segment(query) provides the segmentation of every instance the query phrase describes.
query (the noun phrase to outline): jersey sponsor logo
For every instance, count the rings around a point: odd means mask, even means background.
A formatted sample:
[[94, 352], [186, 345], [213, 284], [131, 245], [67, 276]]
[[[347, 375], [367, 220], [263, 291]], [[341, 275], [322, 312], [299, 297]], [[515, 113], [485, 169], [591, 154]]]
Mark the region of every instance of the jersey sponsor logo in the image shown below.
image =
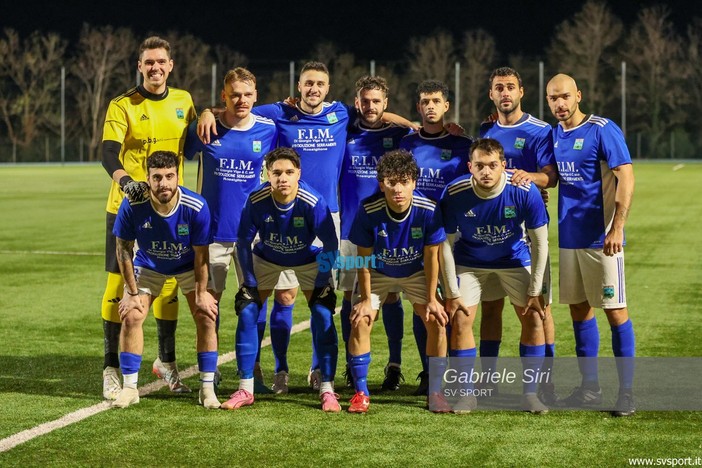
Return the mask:
[[188, 224], [178, 224], [177, 227], [177, 234], [180, 236], [185, 236], [189, 234], [189, 228]]
[[335, 112], [332, 112], [328, 114], [327, 113], [326, 117], [329, 123], [333, 123], [331, 124], [338, 122], [338, 118]]
[[514, 143], [514, 148], [517, 149], [523, 149], [525, 145], [525, 139], [523, 138], [521, 138], [517, 137]]
[[392, 138], [383, 138], [383, 146], [385, 149], [389, 149], [393, 148], [394, 143]]
[[293, 223], [294, 227], [299, 228], [304, 227], [304, 218], [302, 217], [294, 217], [293, 219]]
[[505, 218], [516, 218], [516, 210], [515, 206], [506, 206], [504, 209], [504, 214]]
[[387, 238], [388, 236], [387, 232], [386, 231], [381, 229], [378, 233], [379, 238], [380, 237], [384, 237]]
[[578, 150], [582, 150], [584, 142], [584, 139], [580, 138], [579, 138], [575, 140], [573, 147], [573, 149]]
[[253, 152], [260, 153], [262, 150], [262, 145], [261, 141], [257, 140], [254, 140], [252, 143], [252, 148]]
[[273, 217], [270, 215], [268, 215], [264, 220], [265, 223], [273, 223], [274, 221]]
[[440, 155], [441, 160], [447, 161], [445, 160], [450, 160], [452, 156], [452, 154], [451, 150], [447, 149], [442, 149]]
[[412, 227], [411, 230], [411, 237], [414, 239], [419, 239], [423, 237], [422, 227]]
[[144, 121], [149, 120], [148, 116], [147, 116], [144, 114], [142, 114], [140, 118], [140, 121]]
[[298, 129], [298, 140], [324, 139], [328, 140], [333, 138], [332, 137], [328, 128], [320, 129], [309, 128], [307, 129]]
[[612, 299], [614, 296], [615, 289], [613, 285], [607, 285], [603, 286], [603, 297], [606, 299]]
[[184, 119], [184, 115], [185, 116], [183, 108], [176, 108], [176, 115], [178, 119]]
[[222, 146], [221, 142], [217, 139], [218, 140], [214, 140], [211, 144], [213, 146], [220, 147]]
[[464, 213], [465, 218], [466, 217], [476, 217], [476, 215], [471, 209]]

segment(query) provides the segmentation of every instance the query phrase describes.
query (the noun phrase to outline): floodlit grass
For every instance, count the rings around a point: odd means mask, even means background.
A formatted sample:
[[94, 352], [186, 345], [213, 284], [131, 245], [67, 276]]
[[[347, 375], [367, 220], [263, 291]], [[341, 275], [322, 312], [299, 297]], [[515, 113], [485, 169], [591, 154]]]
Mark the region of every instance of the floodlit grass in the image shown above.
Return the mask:
[[[387, 351], [380, 321], [374, 334], [371, 376], [372, 407], [368, 416], [323, 414], [318, 408], [318, 397], [305, 388], [312, 341], [308, 330], [293, 336], [291, 343], [291, 393], [285, 396], [259, 395], [254, 407], [235, 412], [207, 411], [196, 405], [196, 395], [173, 395], [164, 389], [143, 398], [140, 404], [125, 410], [109, 410], [1, 453], [0, 466], [70, 465], [85, 466], [392, 466], [585, 466], [626, 465], [630, 457], [701, 457], [700, 429], [702, 412], [640, 412], [633, 418], [618, 420], [599, 412], [556, 412], [540, 417], [514, 412], [477, 412], [466, 416], [430, 414], [421, 399], [411, 395], [420, 369], [411, 332], [411, 315], [406, 312], [403, 372], [408, 380], [397, 394], [378, 393]], [[99, 165], [79, 166], [0, 166], [0, 203], [3, 228], [0, 233], [0, 439], [101, 401], [102, 334], [99, 306], [106, 278], [103, 270], [104, 210], [109, 180]], [[702, 216], [699, 183], [702, 178], [702, 164], [689, 164], [673, 172], [673, 164], [636, 164], [637, 187], [627, 232], [627, 282], [629, 306], [636, 329], [638, 356], [702, 356], [700, 312], [702, 295], [702, 238], [697, 227]], [[178, 332], [178, 356], [181, 369], [195, 364], [194, 324], [183, 309]], [[235, 319], [233, 308], [234, 281], [230, 281], [222, 306], [221, 353], [233, 350]], [[556, 304], [557, 354], [572, 357], [574, 344], [567, 307]], [[156, 355], [156, 330], [152, 319], [145, 326], [146, 346], [140, 384], [153, 381], [148, 365]], [[517, 356], [518, 324], [511, 311], [506, 311], [502, 355]], [[222, 401], [236, 388], [236, 363], [223, 365]], [[600, 311], [601, 355], [611, 356], [608, 325]], [[273, 359], [269, 347], [263, 350], [262, 364], [268, 381], [272, 379]], [[551, 229], [553, 272], [557, 276], [556, 224]], [[337, 383], [343, 407], [352, 395], [343, 387], [340, 368]], [[302, 301], [295, 310], [295, 322], [309, 318]], [[195, 165], [186, 166], [186, 185], [193, 187]], [[551, 213], [555, 220], [556, 193], [552, 191]], [[197, 389], [196, 376], [187, 383]]]

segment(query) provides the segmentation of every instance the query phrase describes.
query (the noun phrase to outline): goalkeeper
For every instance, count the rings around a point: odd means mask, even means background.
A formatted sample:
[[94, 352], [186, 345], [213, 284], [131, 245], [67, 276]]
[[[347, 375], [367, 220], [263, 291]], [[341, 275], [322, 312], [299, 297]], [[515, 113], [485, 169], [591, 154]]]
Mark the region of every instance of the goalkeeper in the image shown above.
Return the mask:
[[[321, 195], [300, 179], [300, 157], [293, 148], [281, 147], [268, 153], [265, 158], [268, 180], [249, 195], [242, 214], [239, 227], [237, 253], [243, 274], [243, 285], [236, 296], [235, 308], [238, 315], [235, 346], [240, 377], [239, 388], [221, 408], [233, 409], [253, 404], [253, 373], [258, 344], [257, 337], [257, 319], [261, 303], [271, 294], [282, 272], [289, 270], [294, 271], [309, 305], [314, 349], [320, 361], [321, 383], [319, 392], [322, 411], [338, 413], [340, 408], [333, 386], [337, 363], [338, 340], [333, 318], [336, 300], [329, 270], [321, 271], [315, 257], [321, 252], [336, 252], [338, 248], [336, 232], [330, 210]], [[276, 369], [275, 385], [287, 387], [287, 367], [286, 356], [276, 356], [284, 368]], [[317, 236], [321, 240], [323, 247], [312, 245]], [[258, 233], [260, 240], [252, 249], [251, 245]]]
[[[169, 43], [158, 37], [148, 37], [140, 46], [137, 67], [142, 76], [142, 84], [113, 99], [108, 106], [103, 132], [102, 163], [112, 181], [107, 203], [105, 270], [109, 273], [101, 307], [104, 335], [103, 397], [113, 401], [121, 390], [119, 371], [119, 339], [121, 327], [118, 306], [123, 294], [124, 285], [115, 254], [116, 242], [112, 232], [119, 207], [125, 194], [131, 201], [145, 200], [148, 196], [146, 157], [157, 150], [172, 151], [180, 156], [179, 185], [183, 183], [182, 154], [187, 127], [196, 117], [193, 101], [188, 91], [167, 87], [167, 79], [174, 66]], [[168, 383], [172, 392], [181, 393], [191, 391], [182, 382], [177, 371], [175, 349], [175, 336], [178, 308], [176, 279], [170, 278], [153, 304], [157, 324], [159, 343], [159, 356], [153, 364], [153, 371]]]

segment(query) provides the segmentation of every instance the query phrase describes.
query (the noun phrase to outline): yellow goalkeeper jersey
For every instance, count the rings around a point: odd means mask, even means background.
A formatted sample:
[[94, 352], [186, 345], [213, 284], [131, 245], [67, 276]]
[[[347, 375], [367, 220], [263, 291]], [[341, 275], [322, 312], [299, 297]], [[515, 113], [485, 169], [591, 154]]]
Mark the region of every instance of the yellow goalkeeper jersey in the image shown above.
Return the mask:
[[[172, 151], [180, 155], [181, 163], [179, 170], [179, 184], [183, 185], [183, 149], [188, 126], [197, 117], [191, 95], [187, 91], [169, 87], [165, 96], [155, 99], [142, 95], [136, 87], [112, 100], [108, 106], [103, 133], [103, 141], [114, 141], [121, 144], [119, 159], [125, 170], [135, 181], [147, 181], [146, 157], [155, 151]], [[124, 195], [118, 184], [112, 181], [106, 211], [116, 215]]]

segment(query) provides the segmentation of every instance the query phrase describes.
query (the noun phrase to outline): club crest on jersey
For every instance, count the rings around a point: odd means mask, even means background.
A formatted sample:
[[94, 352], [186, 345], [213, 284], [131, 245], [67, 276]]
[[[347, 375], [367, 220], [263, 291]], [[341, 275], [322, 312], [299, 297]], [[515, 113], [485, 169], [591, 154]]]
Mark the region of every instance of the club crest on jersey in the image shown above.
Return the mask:
[[523, 149], [525, 145], [525, 139], [523, 138], [516, 138], [515, 142], [514, 143], [514, 148], [517, 149]]
[[182, 108], [176, 108], [176, 115], [178, 119], [184, 119], [184, 112]]
[[391, 138], [383, 138], [383, 147], [386, 149], [391, 149], [393, 146], [393, 139]]
[[303, 227], [304, 225], [304, 218], [302, 217], [294, 217], [293, 219], [293, 223], [294, 227], [299, 228]]
[[411, 230], [411, 235], [412, 239], [419, 239], [423, 237], [422, 227], [412, 227]]
[[252, 151], [258, 153], [262, 151], [262, 146], [261, 141], [255, 140], [254, 140], [252, 144]]
[[516, 210], [515, 206], [506, 206], [504, 209], [504, 214], [505, 218], [516, 218]]
[[582, 150], [584, 142], [584, 139], [580, 138], [579, 138], [575, 140], [573, 147], [573, 149], [578, 150]]
[[442, 149], [441, 152], [440, 156], [441, 160], [450, 160], [452, 156], [452, 154], [451, 150], [446, 149]]
[[177, 227], [177, 234], [180, 236], [185, 236], [189, 234], [189, 225], [187, 224], [178, 224]]
[[607, 286], [603, 286], [603, 297], [606, 299], [612, 299], [614, 296], [614, 286], [606, 285]]
[[333, 124], [334, 123], [338, 122], [338, 118], [335, 112], [332, 112], [326, 115], [328, 122]]

